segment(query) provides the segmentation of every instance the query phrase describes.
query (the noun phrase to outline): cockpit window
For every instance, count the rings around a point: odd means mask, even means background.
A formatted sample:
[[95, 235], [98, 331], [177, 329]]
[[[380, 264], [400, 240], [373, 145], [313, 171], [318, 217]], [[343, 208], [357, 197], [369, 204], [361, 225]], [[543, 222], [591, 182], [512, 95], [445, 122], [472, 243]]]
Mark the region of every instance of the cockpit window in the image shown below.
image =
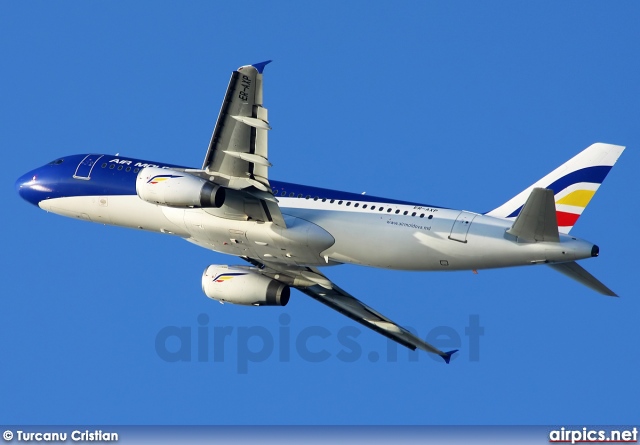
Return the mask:
[[55, 160], [49, 163], [49, 165], [58, 165], [60, 164], [65, 160], [61, 158], [56, 160]]

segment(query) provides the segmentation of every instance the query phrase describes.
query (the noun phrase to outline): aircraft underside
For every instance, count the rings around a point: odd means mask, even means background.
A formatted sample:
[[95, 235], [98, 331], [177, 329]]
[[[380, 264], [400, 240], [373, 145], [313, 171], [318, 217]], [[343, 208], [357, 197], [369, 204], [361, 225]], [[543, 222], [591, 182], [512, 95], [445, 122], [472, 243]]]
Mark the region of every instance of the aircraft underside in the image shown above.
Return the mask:
[[[43, 201], [39, 206], [51, 212], [95, 222], [176, 235], [202, 247], [221, 253], [292, 266], [325, 266], [345, 263], [400, 270], [436, 271], [472, 270], [571, 261], [592, 257], [593, 244], [564, 235], [560, 243], [520, 242], [505, 232], [512, 226], [511, 222], [463, 211], [440, 209], [429, 218], [422, 218], [422, 225], [402, 215], [396, 217], [394, 213], [343, 212], [319, 209], [281, 208], [288, 227], [282, 228], [270, 222], [232, 219], [212, 215], [213, 211], [205, 209], [181, 209], [157, 206], [146, 203], [135, 196], [92, 196], [59, 198]], [[224, 214], [223, 208], [214, 212]]]

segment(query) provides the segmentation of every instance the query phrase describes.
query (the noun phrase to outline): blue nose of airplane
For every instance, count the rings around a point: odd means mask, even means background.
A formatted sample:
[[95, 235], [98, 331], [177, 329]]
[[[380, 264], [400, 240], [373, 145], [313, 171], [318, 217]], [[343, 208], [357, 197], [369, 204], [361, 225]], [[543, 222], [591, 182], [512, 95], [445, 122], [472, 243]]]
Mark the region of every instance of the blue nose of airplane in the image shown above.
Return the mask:
[[15, 181], [16, 190], [21, 197], [32, 204], [38, 206], [39, 202], [47, 198], [47, 195], [52, 191], [38, 179], [38, 173], [36, 169], [23, 175]]

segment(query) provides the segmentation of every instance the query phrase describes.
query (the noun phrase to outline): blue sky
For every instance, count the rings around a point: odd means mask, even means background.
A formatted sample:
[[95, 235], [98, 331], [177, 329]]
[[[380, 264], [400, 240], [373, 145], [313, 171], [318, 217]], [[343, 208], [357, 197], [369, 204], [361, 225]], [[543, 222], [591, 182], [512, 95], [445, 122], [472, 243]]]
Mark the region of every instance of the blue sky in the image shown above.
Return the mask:
[[[250, 3], [226, 2], [1, 2], [0, 7], [0, 53], [3, 61], [0, 109], [0, 142], [5, 158], [2, 198], [4, 202], [0, 344], [0, 424], [616, 424], [637, 422], [640, 305], [636, 279], [638, 192], [640, 5], [634, 2], [315, 2]], [[20, 200], [12, 185], [19, 175], [62, 155], [97, 152], [196, 166], [201, 165], [231, 71], [239, 66], [273, 58], [265, 73], [265, 101], [274, 130], [270, 134], [271, 178], [475, 211], [494, 208], [595, 141], [628, 146], [572, 233], [599, 244], [602, 256], [582, 264], [621, 296], [620, 300], [600, 296], [545, 267], [459, 273], [413, 273], [344, 266], [325, 271], [334, 282], [396, 321], [416, 329], [421, 336], [441, 334], [461, 346], [459, 356], [448, 366], [424, 353], [411, 357], [401, 348], [394, 362], [385, 340], [296, 291], [286, 309], [221, 306], [202, 295], [199, 278], [208, 264], [241, 264], [233, 258], [207, 251], [176, 238], [81, 222], [48, 214]], [[222, 329], [231, 330], [221, 361], [199, 356], [204, 335], [212, 345]], [[360, 352], [345, 360], [339, 334], [357, 329]], [[327, 351], [330, 357], [317, 362], [295, 348], [297, 340], [310, 333], [328, 336], [309, 339], [309, 352]], [[188, 336], [191, 346], [171, 336], [159, 350], [155, 343], [168, 331]], [[464, 334], [476, 319], [484, 335]], [[166, 361], [175, 351], [189, 352], [181, 362]]]

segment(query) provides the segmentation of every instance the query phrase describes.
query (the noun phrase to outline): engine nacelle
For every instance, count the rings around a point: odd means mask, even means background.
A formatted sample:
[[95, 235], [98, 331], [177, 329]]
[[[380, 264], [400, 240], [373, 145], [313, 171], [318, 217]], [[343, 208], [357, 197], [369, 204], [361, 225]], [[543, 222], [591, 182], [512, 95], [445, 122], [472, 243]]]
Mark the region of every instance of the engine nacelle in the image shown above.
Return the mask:
[[231, 267], [220, 265], [210, 265], [204, 272], [202, 278], [202, 288], [206, 296], [215, 300], [243, 305], [266, 306], [286, 306], [290, 297], [290, 290], [289, 286], [259, 274], [254, 268], [241, 266]]
[[214, 183], [190, 174], [173, 170], [153, 167], [146, 167], [139, 172], [136, 181], [136, 192], [141, 199], [150, 203], [173, 207], [183, 208], [204, 207], [208, 208], [212, 207], [217, 208], [223, 206], [225, 199], [225, 189]]

